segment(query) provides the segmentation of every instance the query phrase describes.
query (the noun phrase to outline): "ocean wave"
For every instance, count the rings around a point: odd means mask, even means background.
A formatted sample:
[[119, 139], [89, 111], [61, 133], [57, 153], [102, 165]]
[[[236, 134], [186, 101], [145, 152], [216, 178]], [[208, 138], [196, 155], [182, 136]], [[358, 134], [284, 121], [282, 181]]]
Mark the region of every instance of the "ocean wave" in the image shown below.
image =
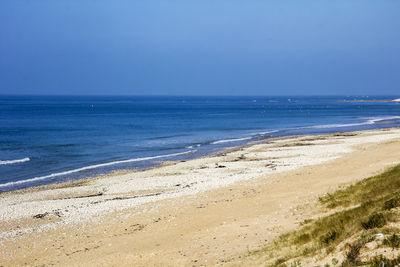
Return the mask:
[[195, 147], [200, 147], [201, 145], [202, 144], [197, 144], [195, 145], [191, 145], [186, 147], [186, 148], [191, 149]]
[[384, 116], [380, 117], [375, 117], [369, 118], [362, 122], [355, 123], [339, 124], [333, 124], [319, 125], [304, 127], [300, 127], [296, 129], [312, 129], [331, 128], [337, 128], [348, 127], [357, 126], [368, 125], [385, 122], [386, 121], [395, 120], [399, 120], [400, 118], [400, 116]]
[[400, 116], [383, 116], [379, 117], [375, 117], [365, 118], [364, 121], [351, 123], [335, 124], [325, 124], [309, 126], [305, 126], [292, 128], [286, 128], [274, 130], [270, 130], [261, 132], [258, 132], [251, 134], [251, 137], [247, 137], [232, 139], [225, 139], [214, 141], [209, 144], [218, 144], [225, 143], [234, 142], [252, 139], [255, 136], [261, 136], [273, 133], [293, 131], [295, 130], [316, 129], [330, 129], [349, 127], [359, 126], [366, 125], [370, 125], [378, 123], [382, 123], [389, 122], [393, 120], [400, 120]]
[[267, 131], [259, 132], [252, 134], [255, 135], [266, 135], [267, 134], [279, 132], [281, 130], [271, 130]]
[[25, 162], [30, 161], [30, 158], [28, 157], [25, 158], [13, 160], [0, 160], [0, 165], [6, 165], [10, 164], [21, 163]]
[[318, 129], [335, 128], [349, 127], [356, 126], [360, 126], [364, 125], [373, 124], [373, 122], [366, 121], [366, 122], [355, 123], [339, 124], [335, 124], [317, 125], [313, 126], [299, 127], [295, 129]]
[[240, 141], [252, 139], [252, 137], [244, 137], [244, 138], [228, 139], [216, 140], [218, 141], [211, 142], [211, 144], [216, 144], [227, 143]]
[[369, 119], [368, 122], [373, 123], [378, 123], [387, 121], [396, 120], [400, 120], [400, 116], [383, 116], [379, 117], [374, 117]]
[[62, 176], [83, 171], [104, 167], [121, 164], [135, 162], [143, 161], [162, 158], [172, 157], [191, 153], [195, 152], [197, 150], [192, 150], [188, 151], [162, 155], [147, 157], [116, 161], [111, 162], [92, 165], [67, 171], [52, 174], [44, 176], [31, 178], [29, 179], [11, 182], [0, 184], [0, 188], [6, 187], [23, 184], [33, 182], [41, 181], [56, 177]]

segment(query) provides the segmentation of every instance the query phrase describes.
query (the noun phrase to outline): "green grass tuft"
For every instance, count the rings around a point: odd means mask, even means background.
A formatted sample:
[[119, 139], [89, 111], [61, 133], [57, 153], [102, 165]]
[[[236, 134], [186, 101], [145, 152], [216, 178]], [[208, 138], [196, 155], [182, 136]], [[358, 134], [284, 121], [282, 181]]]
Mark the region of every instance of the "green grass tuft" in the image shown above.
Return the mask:
[[387, 221], [383, 213], [377, 213], [375, 214], [371, 214], [373, 215], [369, 216], [368, 221], [364, 222], [361, 223], [364, 229], [368, 230], [366, 229], [380, 228], [386, 225]]
[[311, 241], [311, 235], [307, 233], [305, 233], [300, 235], [296, 238], [295, 243], [299, 245], [305, 244]]
[[345, 260], [342, 264], [342, 266], [356, 266], [360, 263], [358, 259], [360, 252], [360, 250], [363, 245], [363, 243], [361, 242], [356, 242], [356, 243], [349, 246], [349, 250], [346, 254], [346, 258]]
[[390, 210], [392, 209], [400, 206], [400, 197], [398, 194], [396, 197], [392, 198], [384, 203], [384, 204], [382, 209], [385, 210]]
[[399, 266], [400, 264], [400, 256], [394, 259], [389, 259], [382, 255], [380, 255], [372, 258], [369, 263], [369, 266], [374, 267], [392, 267]]
[[339, 237], [340, 233], [339, 233], [334, 230], [333, 231], [329, 231], [329, 232], [325, 234], [320, 237], [321, 242], [327, 245], [334, 241]]
[[390, 236], [383, 241], [383, 243], [384, 245], [392, 247], [393, 249], [396, 248], [400, 248], [400, 239], [399, 235], [398, 235], [394, 233], [392, 233], [394, 234]]

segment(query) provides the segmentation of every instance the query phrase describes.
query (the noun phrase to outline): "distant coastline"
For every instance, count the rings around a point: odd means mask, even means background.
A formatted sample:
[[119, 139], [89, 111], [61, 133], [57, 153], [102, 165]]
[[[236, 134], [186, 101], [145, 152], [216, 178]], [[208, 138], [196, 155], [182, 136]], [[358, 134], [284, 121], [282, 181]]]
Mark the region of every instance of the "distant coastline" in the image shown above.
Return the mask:
[[339, 100], [336, 102], [367, 102], [365, 103], [372, 102], [389, 102], [393, 103], [394, 102], [399, 102], [400, 104], [400, 98], [396, 99], [392, 99], [380, 100], [368, 100], [362, 99], [346, 100]]

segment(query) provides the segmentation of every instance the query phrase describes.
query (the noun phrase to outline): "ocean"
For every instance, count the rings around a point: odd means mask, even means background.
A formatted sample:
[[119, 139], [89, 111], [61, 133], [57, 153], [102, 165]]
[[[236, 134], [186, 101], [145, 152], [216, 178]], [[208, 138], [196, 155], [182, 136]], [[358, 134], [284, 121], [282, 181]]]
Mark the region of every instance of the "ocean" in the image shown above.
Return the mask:
[[386, 96], [286, 97], [163, 97], [125, 96], [0, 96], [0, 191], [7, 191], [45, 184], [62, 182], [96, 176], [123, 169], [141, 169], [159, 165], [164, 161], [185, 160], [217, 153], [227, 147], [243, 145], [251, 141], [280, 136], [304, 134], [317, 134], [400, 126], [400, 103], [368, 101], [398, 98], [400, 96]]

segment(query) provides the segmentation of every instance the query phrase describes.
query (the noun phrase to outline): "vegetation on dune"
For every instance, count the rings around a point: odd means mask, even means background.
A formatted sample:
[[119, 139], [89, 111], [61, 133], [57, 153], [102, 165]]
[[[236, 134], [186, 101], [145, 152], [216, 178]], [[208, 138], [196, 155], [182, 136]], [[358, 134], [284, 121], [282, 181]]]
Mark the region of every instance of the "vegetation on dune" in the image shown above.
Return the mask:
[[386, 257], [382, 255], [378, 255], [380, 256], [375, 256], [369, 261], [369, 265], [372, 267], [391, 267], [400, 266], [400, 256], [397, 256], [399, 257], [393, 259], [389, 259]]
[[321, 203], [325, 204], [329, 208], [334, 208], [339, 206], [346, 207], [353, 205], [357, 205], [368, 202], [368, 201], [373, 202], [380, 200], [383, 198], [387, 198], [388, 202], [385, 202], [384, 209], [390, 209], [400, 205], [400, 198], [399, 194], [400, 190], [400, 165], [399, 165], [379, 175], [368, 178], [361, 181], [344, 189], [339, 190], [332, 194], [328, 194], [324, 197], [320, 198]]
[[[307, 220], [303, 222], [302, 226], [299, 230], [283, 235], [273, 244], [268, 245], [262, 249], [250, 254], [264, 258], [270, 266], [300, 266], [302, 259], [315, 257], [326, 258], [331, 254], [340, 252], [343, 257], [341, 264], [335, 257], [332, 263], [324, 266], [357, 266], [361, 265], [378, 266], [398, 266], [400, 258], [388, 258], [384, 255], [375, 255], [367, 259], [360, 259], [360, 252], [367, 244], [377, 239], [377, 234], [387, 237], [378, 245], [394, 249], [400, 248], [400, 229], [393, 225], [400, 221], [400, 165], [399, 165], [381, 174], [365, 179], [355, 184], [320, 198], [320, 202], [329, 210], [335, 212], [315, 220]], [[276, 257], [277, 253], [280, 257], [270, 263], [269, 258]]]

